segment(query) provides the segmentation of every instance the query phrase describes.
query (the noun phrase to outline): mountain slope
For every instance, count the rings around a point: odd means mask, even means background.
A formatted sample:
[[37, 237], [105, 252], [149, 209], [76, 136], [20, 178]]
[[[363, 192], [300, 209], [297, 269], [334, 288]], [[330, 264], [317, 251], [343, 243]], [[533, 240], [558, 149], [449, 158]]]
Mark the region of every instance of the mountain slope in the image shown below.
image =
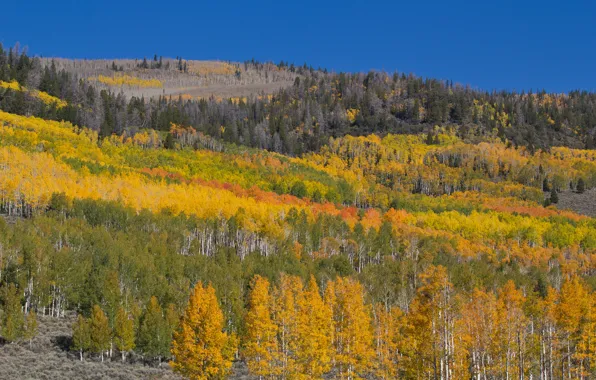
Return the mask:
[[[596, 332], [596, 219], [589, 215], [596, 182], [596, 151], [591, 148], [594, 94], [488, 94], [439, 81], [386, 73], [338, 74], [291, 65], [211, 63], [161, 59], [98, 61], [45, 60], [11, 52], [0, 56], [0, 232], [1, 354], [17, 376], [25, 363], [15, 355], [44, 359], [30, 368], [44, 368], [39, 377], [63, 374], [79, 377], [175, 375], [153, 367], [166, 360], [176, 360], [176, 369], [189, 375], [211, 374], [292, 378], [302, 377], [438, 378], [436, 361], [443, 361], [442, 378], [549, 377], [558, 378], [570, 373], [587, 378], [596, 374], [593, 343]], [[292, 85], [269, 94], [203, 99], [163, 96], [163, 91], [181, 91], [179, 86], [209, 83], [235, 93], [237, 86], [280, 84], [290, 77]], [[126, 363], [100, 362], [109, 355]]]

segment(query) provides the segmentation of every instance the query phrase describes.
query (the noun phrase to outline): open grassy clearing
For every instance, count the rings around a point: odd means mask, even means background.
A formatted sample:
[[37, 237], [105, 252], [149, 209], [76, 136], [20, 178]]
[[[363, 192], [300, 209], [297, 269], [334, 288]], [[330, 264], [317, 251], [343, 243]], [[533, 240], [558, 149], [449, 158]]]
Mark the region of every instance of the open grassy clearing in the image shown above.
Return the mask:
[[[54, 64], [58, 69], [63, 69], [84, 79], [92, 81], [100, 89], [106, 89], [117, 92], [121, 92], [128, 97], [132, 96], [149, 98], [164, 95], [187, 95], [193, 98], [201, 97], [208, 98], [212, 96], [217, 98], [238, 97], [247, 97], [253, 95], [271, 94], [280, 89], [292, 85], [297, 74], [285, 70], [281, 70], [273, 65], [265, 64], [259, 67], [247, 64], [218, 61], [211, 61], [185, 60], [186, 71], [178, 69], [179, 60], [163, 58], [161, 68], [152, 68], [144, 69], [139, 67], [143, 60], [123, 59], [111, 60], [107, 59], [97, 60], [65, 59], [61, 58], [43, 58], [44, 65]], [[159, 82], [162, 84], [142, 86], [134, 83], [128, 84], [113, 84], [121, 77], [128, 77], [135, 80]], [[111, 83], [105, 80], [107, 78], [115, 79]], [[113, 70], [114, 64], [118, 71]]]

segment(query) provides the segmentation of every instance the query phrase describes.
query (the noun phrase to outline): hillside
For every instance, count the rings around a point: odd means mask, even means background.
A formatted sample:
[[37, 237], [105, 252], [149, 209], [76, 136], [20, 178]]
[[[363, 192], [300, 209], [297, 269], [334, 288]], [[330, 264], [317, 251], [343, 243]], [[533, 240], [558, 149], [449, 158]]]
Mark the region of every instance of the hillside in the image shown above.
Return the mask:
[[[48, 370], [32, 364], [33, 378], [68, 374], [81, 378], [178, 376], [157, 366], [168, 359], [174, 371], [187, 377], [261, 376], [265, 378], [432, 378], [507, 377], [560, 378], [567, 374], [586, 379], [596, 374], [596, 220], [592, 211], [596, 178], [596, 151], [591, 148], [593, 94], [488, 94], [439, 81], [384, 73], [338, 74], [285, 64], [201, 62], [171, 59], [83, 61], [40, 59], [9, 53], [0, 69], [0, 197], [0, 272], [2, 357], [19, 376], [26, 373], [19, 355], [52, 363]], [[219, 88], [222, 96], [196, 99], [192, 88]], [[110, 353], [125, 360], [100, 361]], [[164, 91], [189, 93], [171, 99]], [[247, 86], [259, 90], [242, 98]], [[266, 85], [280, 87], [266, 94]], [[31, 350], [25, 344], [34, 335]]]
[[49, 379], [70, 379], [74, 378], [97, 379], [181, 379], [166, 368], [161, 369], [144, 366], [139, 357], [136, 364], [121, 364], [116, 359], [113, 363], [93, 361], [80, 362], [75, 354], [68, 351], [72, 333], [71, 326], [74, 318], [70, 317], [58, 319], [47, 317], [40, 317], [38, 334], [32, 341], [30, 346], [28, 342], [13, 344], [6, 344], [0, 347], [0, 357], [3, 363], [2, 369], [3, 377], [10, 378]]
[[293, 85], [295, 75], [286, 70], [280, 70], [274, 65], [256, 65], [249, 63], [238, 63], [218, 61], [179, 60], [155, 56], [153, 60], [78, 60], [54, 58], [44, 58], [40, 65], [50, 67], [54, 70], [67, 72], [78, 78], [90, 81], [99, 89], [103, 89], [117, 93], [121, 92], [127, 97], [143, 97], [147, 99], [162, 96], [171, 96], [175, 99], [181, 95], [185, 100], [217, 98], [244, 97], [271, 94], [281, 88]]
[[558, 203], [559, 208], [572, 210], [580, 214], [589, 215], [587, 216], [596, 217], [596, 189], [592, 189], [580, 194], [576, 192], [570, 191], [562, 193], [560, 199]]
[[376, 72], [362, 73], [332, 73], [306, 66], [297, 66], [283, 62], [276, 64], [251, 61], [240, 63], [162, 59], [143, 60], [72, 60], [31, 58], [21, 52], [1, 49], [0, 54], [0, 80], [7, 84], [14, 81], [24, 87], [35, 89], [66, 102], [66, 106], [23, 95], [23, 91], [7, 88], [0, 97], [0, 108], [9, 112], [67, 121], [99, 131], [101, 137], [149, 128], [168, 132], [171, 123], [188, 125], [201, 132], [227, 142], [274, 151], [294, 156], [317, 151], [333, 137], [348, 135], [389, 134], [432, 134], [435, 127], [448, 128], [464, 141], [474, 143], [497, 140], [517, 146], [524, 146], [533, 151], [558, 146], [593, 149], [596, 145], [596, 96], [583, 90], [557, 94], [542, 92], [485, 92], [446, 80], [417, 77], [413, 74]]

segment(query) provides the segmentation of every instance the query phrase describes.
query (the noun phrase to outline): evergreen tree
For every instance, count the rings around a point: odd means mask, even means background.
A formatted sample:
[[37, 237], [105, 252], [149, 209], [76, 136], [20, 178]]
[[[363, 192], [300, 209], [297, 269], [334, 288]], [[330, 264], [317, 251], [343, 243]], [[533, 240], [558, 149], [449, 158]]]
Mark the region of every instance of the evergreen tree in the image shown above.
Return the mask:
[[321, 191], [318, 189], [317, 189], [313, 192], [312, 199], [313, 201], [318, 203], [322, 202], [323, 198]]
[[426, 140], [425, 140], [427, 145], [433, 145], [434, 143], [434, 137], [432, 132], [428, 132], [427, 137], [426, 135]]
[[420, 109], [419, 111], [420, 105], [419, 100], [416, 98], [413, 105], [411, 112], [411, 119], [416, 123], [418, 123], [420, 120]]
[[175, 142], [172, 133], [167, 133], [164, 143], [164, 148], [169, 149], [174, 149], [175, 147]]
[[576, 192], [580, 194], [584, 193], [585, 191], [585, 182], [583, 178], [579, 178], [578, 182], [577, 183]]
[[291, 194], [297, 197], [302, 198], [306, 196], [307, 194], [307, 189], [305, 184], [301, 181], [296, 181], [292, 186], [290, 191], [290, 195]]
[[555, 187], [553, 186], [551, 190], [550, 197], [550, 203], [553, 204], [557, 204], [559, 200], [558, 195], [558, 194]]

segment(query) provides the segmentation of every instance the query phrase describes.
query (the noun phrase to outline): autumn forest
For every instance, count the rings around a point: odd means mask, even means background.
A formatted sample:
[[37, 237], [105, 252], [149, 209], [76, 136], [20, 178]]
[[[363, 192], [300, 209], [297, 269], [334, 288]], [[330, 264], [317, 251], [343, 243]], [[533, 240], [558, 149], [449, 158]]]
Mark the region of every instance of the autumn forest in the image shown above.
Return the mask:
[[199, 379], [243, 378], [266, 379], [588, 379], [596, 377], [596, 94], [587, 92], [485, 92], [448, 81], [395, 72], [343, 73], [288, 63], [198, 61], [160, 57], [107, 61], [52, 59], [31, 56], [17, 47], [0, 47], [0, 332], [2, 348], [17, 345], [35, 351], [43, 325], [63, 320], [69, 327], [63, 343], [64, 361], [102, 366], [117, 362], [125, 368], [152, 367], [158, 375]]

